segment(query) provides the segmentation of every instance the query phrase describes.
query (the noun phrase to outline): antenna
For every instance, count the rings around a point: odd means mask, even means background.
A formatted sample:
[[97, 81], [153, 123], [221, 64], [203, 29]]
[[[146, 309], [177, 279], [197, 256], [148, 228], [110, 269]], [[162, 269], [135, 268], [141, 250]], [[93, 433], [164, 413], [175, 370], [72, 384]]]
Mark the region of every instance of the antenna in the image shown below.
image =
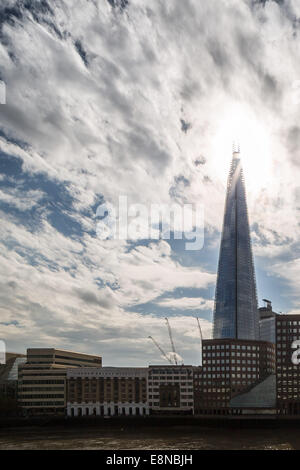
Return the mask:
[[234, 140], [232, 144], [232, 151], [233, 155], [235, 153], [240, 153], [240, 146], [239, 142]]
[[166, 317], [165, 319], [167, 324], [168, 330], [171, 346], [173, 353], [175, 364], [178, 365], [177, 359], [177, 355], [175, 349], [174, 343], [173, 341], [171, 329], [168, 318]]

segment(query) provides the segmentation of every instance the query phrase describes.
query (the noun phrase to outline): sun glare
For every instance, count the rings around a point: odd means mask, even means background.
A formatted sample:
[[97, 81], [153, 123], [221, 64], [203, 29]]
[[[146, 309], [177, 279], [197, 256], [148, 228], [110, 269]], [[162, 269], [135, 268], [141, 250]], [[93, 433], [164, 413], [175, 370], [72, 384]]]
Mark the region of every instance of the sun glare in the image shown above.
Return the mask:
[[271, 162], [270, 139], [266, 128], [260, 117], [255, 115], [250, 111], [237, 106], [233, 106], [226, 111], [219, 121], [214, 144], [214, 152], [215, 166], [220, 173], [220, 178], [224, 178], [228, 173], [232, 152], [233, 143], [239, 144], [241, 157], [247, 188], [247, 192], [253, 194], [259, 192], [267, 183], [271, 170]]

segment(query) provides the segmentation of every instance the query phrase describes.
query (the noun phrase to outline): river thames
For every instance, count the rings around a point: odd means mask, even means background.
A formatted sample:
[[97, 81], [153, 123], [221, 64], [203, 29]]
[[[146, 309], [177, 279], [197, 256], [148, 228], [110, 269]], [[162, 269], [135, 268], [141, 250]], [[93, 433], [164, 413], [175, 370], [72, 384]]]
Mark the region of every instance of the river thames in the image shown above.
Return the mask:
[[169, 428], [145, 428], [135, 429], [123, 427], [118, 429], [88, 428], [77, 428], [65, 429], [61, 427], [55, 428], [12, 428], [0, 430], [0, 450], [27, 450], [31, 449], [48, 450], [67, 450], [71, 449], [86, 450], [199, 450], [223, 450], [227, 449], [238, 450], [289, 450], [300, 449], [300, 430], [281, 428], [254, 429], [224, 428], [174, 426]]

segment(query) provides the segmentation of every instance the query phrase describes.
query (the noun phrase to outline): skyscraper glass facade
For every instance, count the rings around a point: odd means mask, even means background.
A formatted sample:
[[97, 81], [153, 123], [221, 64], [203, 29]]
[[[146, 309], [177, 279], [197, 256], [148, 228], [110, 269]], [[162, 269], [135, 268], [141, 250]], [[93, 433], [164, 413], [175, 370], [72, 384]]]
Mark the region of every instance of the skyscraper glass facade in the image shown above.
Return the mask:
[[234, 152], [228, 180], [224, 219], [220, 251], [215, 300], [213, 335], [214, 339], [225, 338], [248, 339], [259, 340], [259, 317], [258, 312], [255, 275], [252, 252], [244, 181], [239, 152]]

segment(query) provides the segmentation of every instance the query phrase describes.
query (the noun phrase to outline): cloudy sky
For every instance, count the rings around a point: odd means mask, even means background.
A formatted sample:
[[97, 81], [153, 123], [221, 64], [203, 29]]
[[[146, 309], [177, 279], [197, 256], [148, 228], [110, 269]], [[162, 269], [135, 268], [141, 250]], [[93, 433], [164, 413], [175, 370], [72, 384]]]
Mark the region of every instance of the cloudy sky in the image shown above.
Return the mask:
[[[300, 75], [299, 47], [300, 21], [300, 1], [211, 0], [207, 2], [196, 0], [2, 0], [0, 8], [0, 78], [6, 85], [6, 104], [0, 105], [0, 201], [1, 223], [0, 250], [0, 338], [6, 341], [7, 349], [22, 352], [28, 347], [58, 347], [103, 355], [103, 365], [144, 365], [162, 362], [159, 353], [147, 337], [152, 334], [168, 352], [170, 348], [164, 317], [169, 316], [177, 349], [185, 363], [199, 364], [199, 334], [194, 316], [200, 316], [204, 337], [210, 337], [215, 282], [227, 177], [230, 163], [232, 140], [237, 137], [241, 145], [255, 260], [259, 299], [270, 298], [276, 311], [300, 313], [299, 213]], [[187, 251], [183, 240], [101, 240], [96, 233], [96, 208], [105, 202], [116, 204], [120, 195], [126, 195], [129, 204], [200, 204], [204, 209], [204, 244], [201, 250]]]

